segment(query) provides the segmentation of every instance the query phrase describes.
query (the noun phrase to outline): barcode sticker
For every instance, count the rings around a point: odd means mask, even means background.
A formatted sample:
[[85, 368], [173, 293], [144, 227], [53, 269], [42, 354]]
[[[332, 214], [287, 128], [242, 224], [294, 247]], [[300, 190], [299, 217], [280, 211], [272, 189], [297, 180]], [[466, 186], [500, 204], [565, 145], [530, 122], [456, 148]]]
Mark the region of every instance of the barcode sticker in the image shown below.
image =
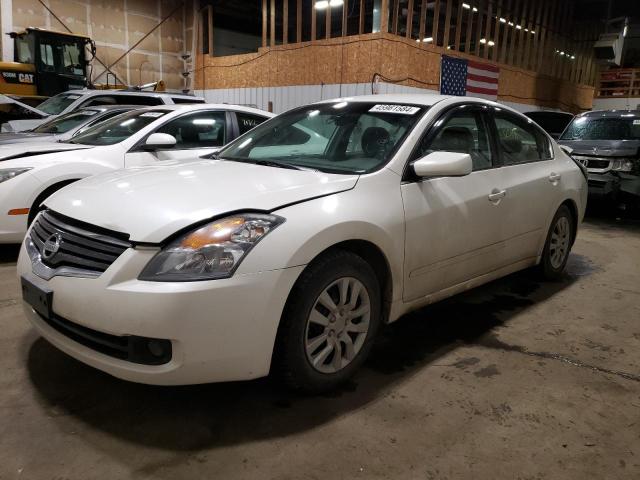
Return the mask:
[[377, 104], [370, 109], [369, 112], [386, 113], [391, 113], [407, 115], [413, 115], [421, 109], [417, 107], [405, 105], [389, 104]]
[[164, 112], [146, 112], [142, 114], [141, 113], [140, 117], [148, 117], [157, 118], [162, 116], [163, 114], [164, 116]]
[[640, 119], [636, 119], [634, 120], [633, 121], [633, 125], [640, 125]]

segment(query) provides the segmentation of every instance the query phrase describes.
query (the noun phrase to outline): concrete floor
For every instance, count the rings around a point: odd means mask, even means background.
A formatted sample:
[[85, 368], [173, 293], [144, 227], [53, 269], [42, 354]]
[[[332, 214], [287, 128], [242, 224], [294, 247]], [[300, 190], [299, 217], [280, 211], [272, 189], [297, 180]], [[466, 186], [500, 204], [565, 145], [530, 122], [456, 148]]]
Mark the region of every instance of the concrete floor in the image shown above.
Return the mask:
[[280, 391], [269, 381], [171, 388], [148, 387], [120, 381], [68, 358], [36, 335], [21, 314], [18, 283], [14, 277], [15, 248], [0, 249], [0, 479], [288, 479], [396, 479], [585, 479], [640, 479], [640, 222], [590, 219], [581, 230], [563, 281], [541, 284], [531, 272], [518, 273], [412, 315], [386, 329], [367, 366], [347, 388], [329, 396], [306, 398]]

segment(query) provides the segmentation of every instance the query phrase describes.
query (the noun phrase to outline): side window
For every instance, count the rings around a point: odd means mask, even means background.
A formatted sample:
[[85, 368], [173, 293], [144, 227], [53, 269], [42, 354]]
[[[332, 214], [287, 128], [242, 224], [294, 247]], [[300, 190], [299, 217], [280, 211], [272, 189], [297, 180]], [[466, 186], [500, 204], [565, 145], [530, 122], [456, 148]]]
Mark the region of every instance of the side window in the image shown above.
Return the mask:
[[495, 121], [499, 145], [502, 153], [502, 158], [504, 165], [513, 165], [544, 160], [552, 158], [551, 147], [547, 137], [534, 126], [523, 121], [515, 116], [502, 113], [495, 113]]
[[487, 126], [483, 115], [479, 112], [460, 110], [449, 117], [441, 127], [435, 137], [428, 136], [423, 139], [420, 148], [420, 157], [424, 156], [435, 151], [442, 151], [466, 153], [471, 156], [473, 164], [473, 171], [488, 169], [493, 166], [492, 155]]
[[107, 120], [111, 118], [125, 112], [120, 110], [114, 110], [105, 113], [98, 118], [88, 123], [75, 133], [77, 135], [87, 130], [95, 125], [99, 123]]
[[91, 98], [86, 101], [79, 106], [84, 107], [104, 105], [112, 105], [117, 104], [113, 96], [99, 95]]
[[202, 148], [222, 146], [226, 143], [226, 117], [224, 112], [201, 111], [179, 117], [169, 122], [158, 129], [157, 133], [166, 133], [174, 136], [177, 141], [175, 148], [179, 149]]
[[243, 112], [236, 112], [237, 121], [238, 121], [239, 134], [241, 135], [252, 129], [266, 120], [267, 120], [267, 117], [260, 116], [247, 113]]
[[192, 97], [194, 98], [175, 97], [171, 97], [174, 104], [188, 104], [201, 103], [205, 103], [204, 99], [198, 98]]
[[115, 95], [114, 98], [116, 104], [123, 105], [143, 105], [150, 106], [163, 105], [164, 103], [160, 97], [141, 95]]
[[55, 71], [55, 64], [54, 59], [53, 48], [51, 44], [41, 43], [40, 46], [40, 57], [41, 65], [44, 71]]

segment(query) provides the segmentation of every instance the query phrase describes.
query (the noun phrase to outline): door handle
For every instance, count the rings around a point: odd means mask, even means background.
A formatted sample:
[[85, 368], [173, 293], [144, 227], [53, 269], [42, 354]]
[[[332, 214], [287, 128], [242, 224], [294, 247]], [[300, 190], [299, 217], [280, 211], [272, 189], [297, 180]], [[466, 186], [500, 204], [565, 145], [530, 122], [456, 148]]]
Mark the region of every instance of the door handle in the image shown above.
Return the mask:
[[550, 182], [555, 184], [556, 183], [560, 180], [561, 176], [561, 175], [554, 172], [552, 172], [548, 177]]
[[501, 199], [505, 197], [507, 192], [504, 190], [493, 189], [491, 193], [488, 196], [489, 201], [495, 204], [499, 203]]

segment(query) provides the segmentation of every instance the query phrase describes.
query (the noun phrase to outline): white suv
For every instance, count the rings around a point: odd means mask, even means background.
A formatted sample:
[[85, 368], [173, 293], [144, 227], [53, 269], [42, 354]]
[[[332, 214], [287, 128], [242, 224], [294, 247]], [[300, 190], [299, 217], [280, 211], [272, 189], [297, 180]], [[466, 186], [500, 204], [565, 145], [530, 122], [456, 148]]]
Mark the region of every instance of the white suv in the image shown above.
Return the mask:
[[166, 92], [153, 92], [122, 90], [103, 90], [84, 89], [80, 90], [72, 90], [55, 95], [34, 108], [42, 114], [42, 118], [38, 119], [12, 120], [2, 124], [2, 132], [18, 132], [33, 128], [54, 116], [74, 111], [80, 108], [103, 105], [134, 105], [147, 106], [181, 104], [191, 104], [204, 103], [205, 101], [202, 97]]
[[246, 107], [227, 105], [202, 104], [149, 107], [127, 112], [100, 123], [66, 142], [60, 143], [33, 143], [0, 145], [0, 243], [12, 243], [21, 241], [41, 202], [55, 191], [81, 178], [126, 167], [155, 164], [162, 160], [196, 160], [202, 155], [210, 153], [273, 115], [264, 111]]

